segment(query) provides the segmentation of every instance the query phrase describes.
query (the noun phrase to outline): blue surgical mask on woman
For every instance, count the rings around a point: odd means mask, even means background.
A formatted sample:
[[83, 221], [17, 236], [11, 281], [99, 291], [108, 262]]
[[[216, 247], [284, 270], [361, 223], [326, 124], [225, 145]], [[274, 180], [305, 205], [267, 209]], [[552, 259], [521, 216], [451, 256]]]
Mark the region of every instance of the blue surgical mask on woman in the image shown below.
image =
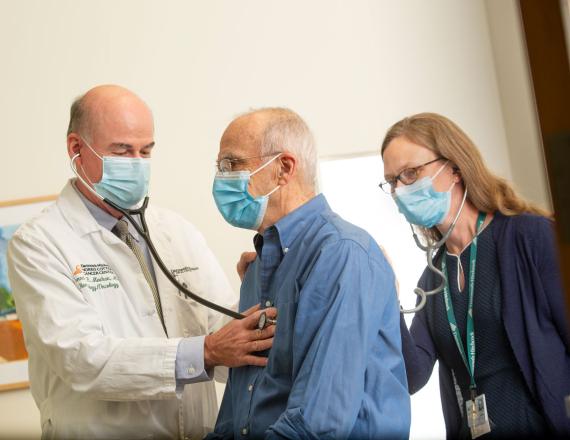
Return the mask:
[[99, 182], [92, 184], [95, 191], [101, 196], [113, 202], [123, 208], [131, 208], [138, 204], [147, 194], [149, 185], [150, 175], [150, 159], [125, 157], [107, 156], [102, 157], [83, 139], [84, 144], [102, 161], [102, 177]]
[[440, 192], [436, 191], [433, 185], [433, 181], [444, 169], [448, 162], [447, 162], [431, 177], [427, 176], [409, 185], [404, 185], [397, 188], [392, 196], [396, 203], [400, 211], [406, 218], [409, 223], [419, 226], [430, 228], [442, 223], [445, 219], [450, 211], [451, 199], [451, 192], [455, 183], [453, 183], [448, 191], [444, 192]]
[[253, 197], [248, 191], [248, 187], [251, 177], [267, 166], [281, 155], [281, 152], [253, 172], [245, 171], [240, 171], [218, 172], [214, 179], [212, 192], [217, 208], [227, 222], [236, 227], [247, 229], [257, 230], [262, 223], [267, 207], [269, 196], [279, 189], [279, 185], [267, 194], [257, 197]]

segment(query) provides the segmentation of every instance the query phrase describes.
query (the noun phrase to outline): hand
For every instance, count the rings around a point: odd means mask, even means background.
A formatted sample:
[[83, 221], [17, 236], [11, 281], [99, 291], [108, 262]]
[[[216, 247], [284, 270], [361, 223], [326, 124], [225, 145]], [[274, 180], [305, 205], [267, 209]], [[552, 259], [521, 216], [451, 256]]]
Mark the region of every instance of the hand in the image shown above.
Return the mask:
[[236, 268], [241, 281], [243, 281], [245, 274], [250, 263], [254, 261], [255, 260], [257, 255], [256, 252], [244, 252], [241, 256]]
[[263, 351], [271, 348], [275, 331], [275, 325], [270, 325], [261, 331], [256, 327], [260, 316], [264, 311], [268, 318], [276, 319], [278, 309], [270, 308], [260, 310], [259, 304], [244, 312], [245, 318], [233, 320], [217, 331], [205, 337], [204, 344], [204, 364], [206, 369], [221, 365], [232, 367], [237, 367], [245, 365], [266, 366], [268, 361], [266, 357], [257, 356], [251, 353]]

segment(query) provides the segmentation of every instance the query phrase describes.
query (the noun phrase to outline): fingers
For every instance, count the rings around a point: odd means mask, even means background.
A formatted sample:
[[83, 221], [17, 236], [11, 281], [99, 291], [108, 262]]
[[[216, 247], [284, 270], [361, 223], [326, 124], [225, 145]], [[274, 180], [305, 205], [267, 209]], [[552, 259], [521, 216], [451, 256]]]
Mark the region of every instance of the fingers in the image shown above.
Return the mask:
[[247, 316], [243, 321], [246, 328], [250, 329], [257, 328], [259, 318], [262, 313], [266, 313], [267, 317], [274, 319], [277, 315], [277, 309], [273, 308], [266, 308], [268, 309], [259, 310], [255, 311]]
[[257, 255], [256, 252], [251, 251], [247, 251], [242, 253], [239, 264], [241, 264], [246, 267], [252, 262], [256, 259]]
[[250, 263], [254, 261], [256, 257], [257, 256], [255, 252], [244, 252], [241, 256], [239, 262], [237, 263], [236, 270], [242, 282], [244, 277]]
[[244, 365], [251, 365], [256, 366], [263, 367], [267, 366], [268, 360], [266, 357], [256, 356], [252, 355], [248, 355], [243, 358]]
[[264, 309], [265, 313], [266, 312], [268, 318], [273, 319], [277, 318], [277, 309], [274, 307]]
[[274, 325], [270, 325], [268, 326], [262, 330], [258, 329], [253, 330], [248, 333], [249, 339], [249, 341], [266, 339], [274, 336], [276, 328], [276, 326]]
[[260, 309], [260, 304], [258, 304], [250, 308], [243, 312], [242, 313], [243, 315], [248, 316]]
[[253, 352], [257, 352], [267, 350], [272, 347], [273, 342], [273, 338], [268, 338], [270, 339], [259, 340], [253, 341], [248, 344], [248, 352], [252, 353]]

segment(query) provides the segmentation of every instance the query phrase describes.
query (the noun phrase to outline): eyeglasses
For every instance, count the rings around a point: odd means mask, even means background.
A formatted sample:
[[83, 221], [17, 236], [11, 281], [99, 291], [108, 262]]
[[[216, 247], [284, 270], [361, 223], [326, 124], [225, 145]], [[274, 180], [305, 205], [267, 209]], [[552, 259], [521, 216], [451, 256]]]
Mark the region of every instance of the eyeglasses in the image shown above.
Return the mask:
[[264, 155], [247, 157], [243, 158], [226, 158], [216, 161], [216, 167], [218, 171], [224, 173], [233, 171], [233, 164], [235, 164], [246, 161], [251, 159], [271, 157], [276, 155], [281, 152], [275, 152], [270, 154]]
[[403, 170], [395, 177], [380, 183], [379, 186], [385, 193], [390, 194], [394, 193], [396, 189], [397, 183], [399, 181], [406, 185], [412, 184], [417, 181], [420, 170], [426, 166], [437, 161], [445, 159], [443, 157], [439, 157], [430, 161], [415, 167], [407, 168]]

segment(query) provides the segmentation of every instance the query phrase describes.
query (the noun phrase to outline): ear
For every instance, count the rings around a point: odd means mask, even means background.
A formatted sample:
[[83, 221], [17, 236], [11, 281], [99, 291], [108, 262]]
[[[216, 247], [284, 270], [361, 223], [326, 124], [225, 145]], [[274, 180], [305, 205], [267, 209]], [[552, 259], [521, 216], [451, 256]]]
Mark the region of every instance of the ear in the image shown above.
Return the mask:
[[70, 158], [80, 153], [81, 144], [80, 141], [80, 137], [75, 133], [70, 133], [67, 138], [67, 144], [68, 154]]
[[453, 164], [452, 171], [453, 176], [454, 174], [455, 180], [456, 182], [460, 182], [462, 179], [462, 175], [460, 170], [458, 166], [454, 165]]
[[296, 157], [290, 153], [284, 152], [279, 158], [278, 160], [280, 168], [278, 175], [278, 184], [282, 186], [288, 184], [294, 177], [296, 173], [296, 169], [297, 161]]

